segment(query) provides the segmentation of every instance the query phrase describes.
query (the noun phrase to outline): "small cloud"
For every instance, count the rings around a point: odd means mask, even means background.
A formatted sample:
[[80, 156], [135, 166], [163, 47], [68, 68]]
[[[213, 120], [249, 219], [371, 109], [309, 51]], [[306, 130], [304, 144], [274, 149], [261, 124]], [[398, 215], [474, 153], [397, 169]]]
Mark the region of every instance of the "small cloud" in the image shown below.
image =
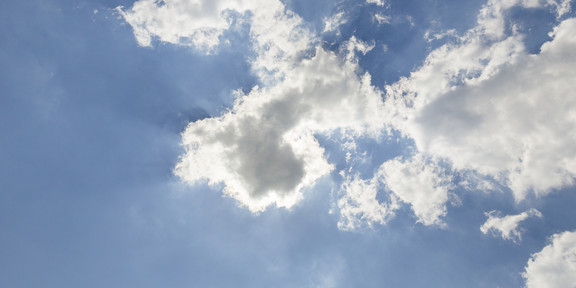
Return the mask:
[[411, 206], [419, 222], [426, 226], [431, 225], [446, 226], [442, 219], [446, 214], [446, 204], [449, 200], [450, 196], [449, 190], [451, 185], [451, 179], [438, 164], [424, 159], [420, 154], [410, 159], [404, 161], [398, 158], [388, 161], [381, 165], [378, 171], [379, 179], [385, 184], [386, 188], [394, 194], [397, 198]]
[[339, 27], [347, 22], [348, 20], [345, 16], [345, 12], [344, 11], [337, 13], [328, 18], [324, 18], [324, 28], [323, 33], [329, 32], [336, 31], [339, 33]]
[[498, 211], [492, 211], [484, 214], [489, 217], [480, 229], [484, 235], [489, 233], [495, 236], [501, 236], [505, 240], [510, 240], [514, 242], [518, 242], [522, 240], [522, 229], [518, 227], [521, 222], [529, 218], [542, 218], [542, 213], [533, 208], [529, 210], [517, 215], [513, 215], [501, 216], [501, 213]]
[[[436, 225], [444, 228], [445, 224], [442, 219], [446, 214], [446, 203], [451, 200], [449, 190], [451, 180], [439, 165], [424, 159], [420, 154], [408, 160], [394, 159], [382, 164], [372, 179], [362, 180], [358, 176], [346, 178], [340, 189], [342, 197], [338, 200], [338, 205], [341, 211], [341, 219], [338, 225], [341, 230], [353, 230], [366, 226], [371, 227], [375, 224], [385, 224], [394, 217], [396, 211], [404, 203], [410, 205], [419, 222], [427, 226]], [[386, 202], [382, 202], [377, 199], [387, 198]]]
[[373, 20], [379, 24], [379, 25], [386, 24], [390, 24], [391, 22], [391, 17], [387, 15], [385, 15], [381, 13], [375, 13], [373, 16]]
[[[230, 28], [232, 17], [242, 17], [250, 27], [250, 43], [256, 56], [250, 60], [252, 71], [262, 85], [245, 94], [239, 92], [233, 108], [219, 116], [190, 123], [182, 137], [186, 151], [175, 168], [175, 174], [188, 184], [206, 180], [211, 185], [223, 185], [225, 194], [234, 198], [254, 212], [263, 211], [267, 206], [291, 207], [301, 200], [303, 191], [322, 177], [329, 174], [333, 167], [324, 157], [324, 150], [313, 135], [329, 134], [337, 130], [351, 137], [362, 135], [374, 135], [380, 133], [384, 124], [379, 120], [382, 110], [381, 92], [371, 86], [370, 74], [357, 76], [356, 52], [365, 54], [374, 47], [359, 41], [350, 41], [350, 57], [344, 60], [334, 53], [318, 47], [313, 51], [317, 43], [314, 35], [297, 14], [289, 10], [279, 0], [220, 0], [208, 1], [211, 5], [199, 5], [195, 2], [180, 0], [151, 1], [141, 0], [128, 9], [120, 7], [116, 10], [134, 28], [134, 34], [140, 45], [149, 47], [153, 38], [163, 42], [192, 47], [208, 54], [224, 40], [221, 36]], [[343, 12], [327, 20], [330, 30], [345, 21]]]
[[342, 47], [344, 53], [347, 60], [353, 62], [357, 61], [357, 53], [360, 53], [365, 56], [368, 52], [372, 51], [375, 46], [374, 40], [370, 43], [359, 40], [353, 35]]
[[451, 29], [446, 31], [436, 33], [429, 30], [425, 32], [424, 38], [429, 42], [440, 40], [448, 37], [452, 38], [456, 38], [458, 37], [457, 32], [455, 29]]
[[386, 1], [384, 0], [366, 0], [366, 3], [371, 4], [376, 4], [377, 6], [381, 6], [383, 7], [387, 5]]
[[393, 212], [399, 208], [398, 201], [394, 196], [390, 197], [388, 202], [379, 202], [377, 196], [381, 189], [377, 178], [367, 180], [363, 180], [356, 176], [354, 177], [347, 177], [340, 188], [340, 192], [342, 196], [338, 201], [338, 205], [341, 217], [338, 223], [339, 229], [346, 231], [352, 231], [364, 227], [373, 227], [374, 224], [385, 225], [395, 214]]

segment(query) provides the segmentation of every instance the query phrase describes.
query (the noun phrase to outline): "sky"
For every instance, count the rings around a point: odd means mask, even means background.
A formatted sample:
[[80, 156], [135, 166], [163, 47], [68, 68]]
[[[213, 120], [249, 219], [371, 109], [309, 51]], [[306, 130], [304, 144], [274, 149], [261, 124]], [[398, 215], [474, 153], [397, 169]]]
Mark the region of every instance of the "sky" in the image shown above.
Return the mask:
[[576, 7], [576, 2], [566, 0], [133, 0], [31, 0], [0, 2], [0, 287], [318, 287], [576, 287]]

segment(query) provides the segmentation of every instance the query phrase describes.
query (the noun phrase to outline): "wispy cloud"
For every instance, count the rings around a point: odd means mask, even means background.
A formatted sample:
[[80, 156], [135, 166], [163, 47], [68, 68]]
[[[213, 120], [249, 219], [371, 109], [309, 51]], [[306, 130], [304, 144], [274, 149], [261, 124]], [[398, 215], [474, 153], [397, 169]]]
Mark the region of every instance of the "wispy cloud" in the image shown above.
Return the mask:
[[375, 224], [385, 224], [395, 216], [395, 211], [399, 209], [404, 203], [410, 206], [419, 223], [427, 226], [434, 225], [441, 227], [446, 227], [442, 219], [446, 214], [446, 204], [455, 196], [450, 194], [451, 178], [438, 164], [420, 155], [416, 155], [408, 159], [396, 158], [383, 163], [375, 174], [373, 178], [366, 180], [362, 180], [359, 175], [349, 176], [342, 172], [346, 178], [341, 188], [341, 197], [338, 203], [341, 213], [339, 227], [344, 230], [353, 230], [367, 226], [371, 227]]
[[523, 229], [519, 228], [519, 223], [527, 219], [535, 217], [539, 218], [543, 217], [542, 216], [541, 212], [535, 209], [531, 209], [529, 210], [517, 215], [511, 215], [501, 216], [501, 213], [498, 211], [492, 211], [484, 214], [489, 217], [484, 224], [480, 228], [481, 232], [485, 234], [491, 233], [496, 236], [501, 236], [505, 240], [510, 240], [516, 242], [518, 242], [522, 240]]
[[382, 128], [376, 120], [381, 110], [380, 94], [371, 87], [369, 77], [358, 78], [355, 73], [355, 64], [348, 62], [342, 63], [335, 54], [318, 49], [314, 57], [303, 61], [292, 70], [285, 72], [285, 79], [276, 85], [254, 90], [247, 95], [239, 96], [232, 110], [219, 117], [191, 123], [183, 134], [183, 142], [188, 149], [176, 169], [176, 174], [188, 182], [195, 182], [202, 179], [208, 179], [210, 183], [224, 182], [226, 193], [234, 197], [254, 211], [259, 211], [273, 203], [279, 206], [290, 207], [300, 199], [302, 190], [313, 185], [316, 180], [330, 172], [333, 168], [324, 157], [324, 151], [314, 137], [315, 133], [330, 133], [337, 129], [361, 134], [369, 132], [376, 133]]

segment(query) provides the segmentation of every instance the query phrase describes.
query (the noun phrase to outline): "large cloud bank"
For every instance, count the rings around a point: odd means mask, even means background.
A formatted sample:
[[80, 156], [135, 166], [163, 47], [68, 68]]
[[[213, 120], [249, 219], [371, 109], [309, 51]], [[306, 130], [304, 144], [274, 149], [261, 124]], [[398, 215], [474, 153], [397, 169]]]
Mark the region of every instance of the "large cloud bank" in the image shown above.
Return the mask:
[[[541, 6], [544, 2], [534, 1], [490, 1], [479, 14], [478, 26], [457, 39], [457, 44], [448, 44], [430, 53], [424, 65], [407, 78], [387, 87], [386, 107], [390, 118], [387, 122], [414, 140], [419, 152], [447, 161], [457, 170], [472, 170], [484, 175], [489, 175], [512, 190], [517, 200], [521, 201], [532, 191], [537, 195], [543, 195], [555, 189], [573, 185], [576, 174], [576, 118], [576, 84], [573, 80], [576, 76], [576, 19], [568, 19], [561, 22], [551, 34], [552, 40], [541, 47], [541, 53], [534, 55], [526, 54], [522, 40], [523, 36], [513, 31], [508, 37], [505, 32], [504, 10], [516, 5], [531, 7]], [[565, 10], [565, 3], [549, 2], [557, 9], [560, 16]]]
[[[355, 137], [375, 136], [394, 129], [415, 144], [410, 155], [386, 161], [367, 179], [363, 179], [352, 168], [340, 171], [343, 179], [336, 201], [341, 215], [339, 227], [346, 230], [386, 223], [402, 203], [409, 205], [420, 224], [443, 226], [449, 201], [456, 198], [452, 172], [486, 176], [511, 190], [519, 202], [532, 192], [536, 197], [573, 184], [576, 173], [576, 101], [574, 95], [576, 81], [576, 19], [564, 19], [571, 1], [543, 1], [521, 0], [490, 1], [479, 11], [477, 25], [460, 36], [453, 32], [442, 34], [449, 42], [431, 52], [422, 66], [400, 81], [386, 86], [384, 93], [371, 85], [371, 75], [360, 73], [357, 58], [358, 53], [366, 54], [375, 46], [352, 37], [339, 52], [324, 51], [318, 38], [302, 19], [277, 0], [221, 0], [215, 1], [187, 0], [139, 0], [129, 9], [119, 8], [120, 13], [133, 28], [139, 45], [150, 46], [154, 40], [190, 46], [203, 53], [216, 53], [219, 46], [228, 44], [226, 33], [244, 25], [248, 25], [251, 53], [247, 58], [261, 85], [246, 94], [236, 91], [237, 99], [232, 108], [219, 116], [191, 123], [182, 135], [186, 151], [174, 172], [186, 182], [206, 181], [213, 185], [223, 185], [225, 193], [256, 213], [270, 206], [291, 207], [303, 197], [305, 191], [334, 169], [315, 136], [339, 132], [352, 148]], [[549, 9], [556, 13], [559, 25], [550, 33], [551, 40], [543, 45], [539, 54], [531, 55], [526, 52], [523, 41], [524, 37], [507, 18], [507, 11], [514, 7]], [[486, 229], [519, 240], [517, 229], [486, 224]], [[326, 31], [338, 30], [338, 25], [346, 22], [346, 15], [341, 13], [326, 19]], [[366, 1], [370, 3], [386, 6], [385, 1]], [[362, 156], [350, 148], [351, 158]]]
[[[576, 63], [576, 18], [565, 18], [572, 1], [564, 0], [489, 0], [479, 12], [476, 26], [460, 35], [454, 30], [425, 36], [429, 39], [442, 39], [448, 43], [431, 51], [423, 64], [408, 76], [383, 88], [384, 93], [371, 85], [371, 74], [360, 72], [357, 56], [375, 49], [374, 43], [365, 43], [352, 36], [337, 53], [322, 49], [319, 38], [298, 15], [290, 11], [279, 0], [139, 0], [130, 9], [118, 8], [119, 12], [133, 28], [138, 44], [149, 47], [155, 40], [192, 47], [203, 54], [217, 53], [219, 46], [229, 44], [228, 34], [247, 26], [251, 50], [246, 57], [260, 85], [245, 94], [236, 90], [236, 100], [232, 108], [218, 116], [190, 123], [182, 135], [185, 151], [175, 169], [175, 174], [188, 183], [205, 182], [223, 188], [224, 193], [256, 213], [270, 206], [293, 207], [322, 176], [337, 175], [317, 137], [340, 137], [347, 156], [344, 168], [339, 173], [335, 203], [340, 215], [338, 226], [342, 231], [387, 224], [403, 205], [409, 205], [418, 223], [444, 227], [449, 203], [459, 205], [457, 190], [466, 189], [473, 179], [489, 179], [502, 187], [508, 187], [517, 201], [522, 201], [529, 195], [540, 196], [573, 184], [576, 176]], [[576, 287], [575, 231], [553, 235], [550, 245], [532, 256], [523, 275], [528, 287]], [[394, 131], [389, 137], [399, 132], [407, 143], [414, 143], [407, 154], [377, 164], [370, 176], [355, 171], [353, 163], [363, 159], [364, 151], [356, 151], [355, 138], [376, 136]], [[515, 7], [552, 10], [556, 15], [558, 24], [550, 34], [551, 40], [543, 44], [538, 55], [526, 52], [523, 33], [507, 17], [509, 10]], [[518, 215], [502, 216], [493, 210], [480, 230], [518, 243], [522, 236], [521, 222], [531, 217], [543, 217], [539, 211], [532, 209]], [[324, 31], [336, 31], [348, 20], [345, 11], [325, 19]], [[387, 7], [386, 1], [366, 0], [370, 4]], [[454, 181], [468, 175], [469, 179]]]

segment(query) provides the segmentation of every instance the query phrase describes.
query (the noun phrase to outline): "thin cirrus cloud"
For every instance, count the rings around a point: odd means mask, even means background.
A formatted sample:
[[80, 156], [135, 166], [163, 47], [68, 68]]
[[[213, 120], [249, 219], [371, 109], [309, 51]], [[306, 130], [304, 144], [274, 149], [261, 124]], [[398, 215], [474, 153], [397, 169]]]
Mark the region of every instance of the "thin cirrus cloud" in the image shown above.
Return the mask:
[[385, 6], [387, 4], [385, 0], [366, 0], [366, 3], [373, 4], [375, 4], [379, 6]]
[[480, 230], [485, 234], [491, 234], [495, 236], [501, 236], [505, 240], [510, 240], [514, 242], [518, 242], [522, 240], [522, 235], [523, 229], [519, 228], [519, 224], [529, 218], [542, 218], [542, 213], [534, 208], [516, 215], [510, 215], [502, 216], [499, 211], [494, 210], [485, 214], [488, 218], [485, 223], [481, 226]]

